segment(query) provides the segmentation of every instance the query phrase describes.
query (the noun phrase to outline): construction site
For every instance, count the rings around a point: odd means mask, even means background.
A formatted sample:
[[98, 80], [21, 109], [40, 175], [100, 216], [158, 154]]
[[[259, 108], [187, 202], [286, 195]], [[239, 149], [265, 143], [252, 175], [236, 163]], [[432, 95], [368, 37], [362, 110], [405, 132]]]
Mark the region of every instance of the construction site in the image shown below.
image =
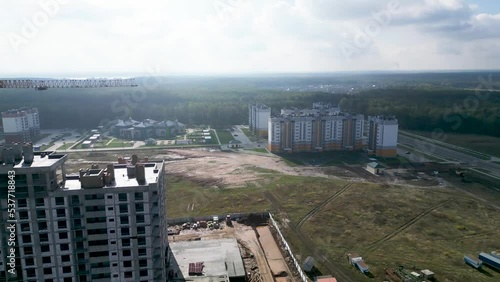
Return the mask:
[[[478, 271], [464, 263], [463, 255], [499, 249], [497, 243], [500, 202], [500, 196], [486, 185], [474, 182], [464, 182], [453, 165], [422, 164], [401, 163], [397, 164], [385, 163], [385, 172], [380, 175], [372, 174], [358, 159], [338, 161], [323, 166], [309, 165], [304, 157], [302, 166], [276, 155], [245, 150], [234, 152], [223, 152], [214, 148], [191, 149], [152, 149], [137, 151], [153, 160], [165, 160], [167, 173], [167, 205], [172, 247], [172, 256], [179, 257], [177, 270], [172, 269], [172, 279], [186, 277], [200, 279], [211, 277], [213, 282], [230, 280], [227, 266], [220, 263], [228, 257], [220, 257], [216, 263], [205, 256], [222, 248], [234, 253], [236, 244], [244, 263], [234, 265], [232, 273], [236, 273], [244, 265], [246, 279], [253, 281], [303, 281], [293, 262], [303, 269], [306, 257], [314, 257], [314, 264], [310, 271], [303, 274], [312, 282], [316, 277], [331, 276], [340, 281], [494, 281], [500, 277], [498, 271], [487, 266]], [[121, 157], [120, 151], [69, 152], [68, 170], [76, 170], [84, 163], [101, 163]], [[249, 223], [239, 216], [247, 214], [270, 214], [258, 223]], [[271, 215], [284, 238], [284, 243], [274, 234]], [[183, 242], [195, 242], [203, 251], [195, 251]], [[203, 274], [189, 275], [189, 268], [201, 268]], [[226, 215], [231, 215], [233, 226], [226, 226]], [[345, 260], [348, 253], [359, 255], [353, 260]], [[322, 156], [315, 155], [309, 162], [319, 162]], [[213, 215], [217, 215], [220, 225], [216, 228]]]

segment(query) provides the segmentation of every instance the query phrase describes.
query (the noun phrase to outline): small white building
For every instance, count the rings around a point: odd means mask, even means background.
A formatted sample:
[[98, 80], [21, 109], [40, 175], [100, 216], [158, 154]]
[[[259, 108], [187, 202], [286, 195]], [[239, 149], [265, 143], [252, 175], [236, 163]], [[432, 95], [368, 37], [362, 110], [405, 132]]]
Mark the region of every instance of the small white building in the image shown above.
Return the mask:
[[85, 148], [89, 148], [92, 143], [91, 141], [87, 140], [82, 142], [82, 146], [80, 147]]
[[376, 162], [370, 162], [369, 164], [368, 162], [366, 169], [370, 172], [374, 174], [378, 175], [383, 173], [385, 169], [385, 167]]

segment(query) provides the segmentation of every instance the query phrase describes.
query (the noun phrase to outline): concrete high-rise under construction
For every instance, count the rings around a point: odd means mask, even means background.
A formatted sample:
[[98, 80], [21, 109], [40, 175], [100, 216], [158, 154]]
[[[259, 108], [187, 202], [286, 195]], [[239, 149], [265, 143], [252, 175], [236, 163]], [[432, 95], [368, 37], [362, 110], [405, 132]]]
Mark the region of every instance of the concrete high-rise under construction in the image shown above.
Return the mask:
[[73, 175], [66, 175], [65, 163], [68, 155], [40, 152], [34, 153], [31, 144], [13, 144], [0, 147], [0, 207], [7, 207], [9, 175], [14, 175], [16, 212], [15, 211], [16, 268], [16, 277], [7, 272], [9, 266], [6, 260], [7, 254], [10, 250], [6, 243], [9, 236], [14, 236], [6, 231], [12, 219], [6, 208], [0, 214], [0, 279], [10, 279], [28, 281], [165, 281], [168, 245], [167, 236], [165, 176], [164, 162], [153, 162], [141, 161], [134, 155], [130, 160], [104, 166], [94, 165]]

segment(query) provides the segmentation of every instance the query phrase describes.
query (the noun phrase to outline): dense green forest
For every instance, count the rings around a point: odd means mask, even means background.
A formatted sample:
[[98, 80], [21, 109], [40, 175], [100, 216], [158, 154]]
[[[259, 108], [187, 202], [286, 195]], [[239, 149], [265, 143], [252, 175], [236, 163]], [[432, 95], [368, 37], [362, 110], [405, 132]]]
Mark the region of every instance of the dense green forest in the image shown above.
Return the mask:
[[276, 84], [288, 83], [294, 79], [274, 78], [273, 83], [267, 82], [260, 85], [258, 79], [228, 78], [224, 79], [179, 79], [174, 82], [169, 80], [158, 83], [146, 83], [138, 87], [128, 88], [76, 89], [50, 89], [46, 91], [37, 91], [30, 89], [0, 89], [0, 111], [25, 106], [35, 106], [39, 109], [42, 128], [91, 128], [117, 118], [123, 119], [130, 117], [139, 120], [149, 118], [157, 120], [170, 119], [189, 124], [206, 124], [216, 127], [224, 127], [234, 124], [248, 124], [248, 103], [263, 103], [271, 106], [275, 114], [283, 107], [310, 107], [313, 102], [320, 101], [340, 104], [343, 110], [360, 113], [367, 115], [380, 114], [394, 115], [400, 120], [400, 127], [404, 129], [425, 130], [441, 129], [451, 132], [470, 133], [500, 136], [500, 93], [487, 91], [479, 92], [447, 88], [399, 88], [366, 90], [354, 95], [299, 91], [288, 91], [276, 89]]

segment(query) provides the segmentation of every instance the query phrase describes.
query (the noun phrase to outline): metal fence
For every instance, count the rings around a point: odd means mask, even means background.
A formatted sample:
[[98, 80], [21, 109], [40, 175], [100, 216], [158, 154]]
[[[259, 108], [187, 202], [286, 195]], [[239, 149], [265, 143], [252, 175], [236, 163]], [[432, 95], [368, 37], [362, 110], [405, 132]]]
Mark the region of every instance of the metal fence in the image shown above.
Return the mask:
[[303, 282], [308, 282], [307, 277], [304, 273], [300, 266], [300, 265], [293, 254], [291, 249], [280, 230], [278, 225], [277, 223], [269, 212], [269, 217], [274, 227], [277, 231], [279, 238], [292, 259], [295, 266]]

